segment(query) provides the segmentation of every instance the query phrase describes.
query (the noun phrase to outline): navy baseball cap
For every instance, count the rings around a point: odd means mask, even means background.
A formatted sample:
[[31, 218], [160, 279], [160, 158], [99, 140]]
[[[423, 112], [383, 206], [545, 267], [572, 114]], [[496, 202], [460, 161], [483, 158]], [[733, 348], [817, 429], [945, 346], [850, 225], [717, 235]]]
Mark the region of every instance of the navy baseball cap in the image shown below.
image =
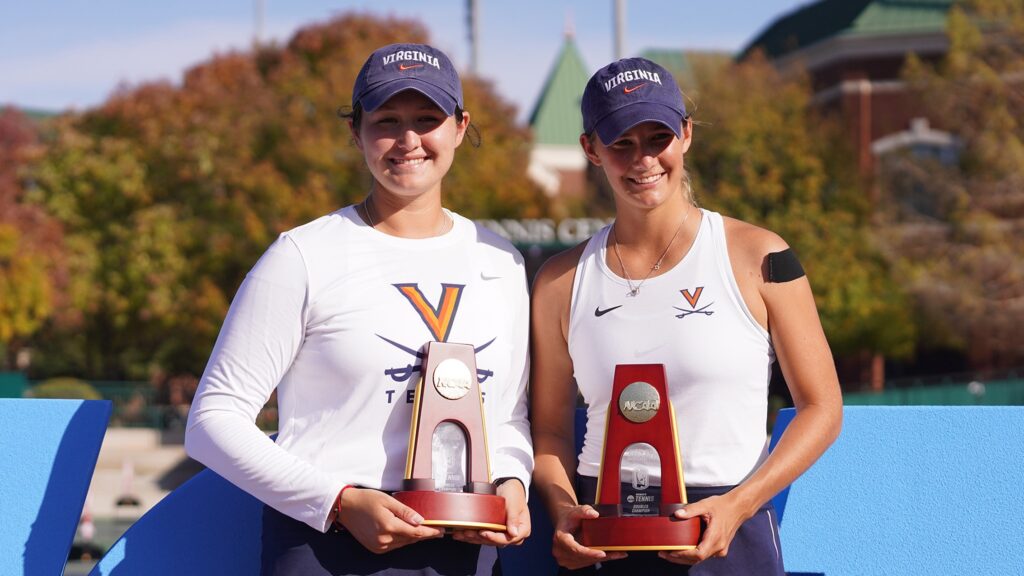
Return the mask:
[[463, 108], [462, 83], [449, 58], [442, 52], [430, 46], [421, 44], [392, 44], [375, 50], [365, 62], [356, 79], [353, 90], [352, 107], [361, 104], [363, 110], [369, 112], [376, 109], [394, 95], [405, 90], [416, 90], [428, 98], [449, 116], [453, 116], [456, 106]]
[[597, 71], [591, 78], [585, 88], [582, 99], [581, 108], [585, 133], [589, 134], [596, 130], [601, 142], [608, 145], [629, 129], [641, 123], [651, 121], [664, 124], [682, 139], [681, 125], [687, 114], [681, 92], [673, 77], [666, 69], [651, 61], [643, 58], [628, 58], [616, 61]]

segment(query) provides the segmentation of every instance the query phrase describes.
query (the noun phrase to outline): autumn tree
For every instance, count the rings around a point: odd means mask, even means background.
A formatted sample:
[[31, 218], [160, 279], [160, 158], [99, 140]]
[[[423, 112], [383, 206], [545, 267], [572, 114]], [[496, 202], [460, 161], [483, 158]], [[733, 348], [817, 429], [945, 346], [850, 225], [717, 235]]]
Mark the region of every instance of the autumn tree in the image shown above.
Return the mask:
[[16, 357], [27, 339], [39, 330], [50, 317], [56, 305], [60, 302], [57, 287], [61, 286], [63, 274], [60, 256], [61, 231], [40, 207], [25, 202], [25, 169], [32, 157], [39, 152], [37, 129], [27, 117], [12, 108], [0, 109], [0, 352], [0, 368], [16, 368]]
[[697, 199], [708, 207], [777, 232], [795, 249], [808, 273], [826, 334], [835, 354], [874, 356], [872, 381], [881, 384], [882, 357], [902, 357], [913, 351], [915, 331], [903, 293], [871, 239], [869, 205], [841, 135], [826, 118], [820, 117], [810, 104], [811, 89], [804, 78], [782, 77], [762, 56], [756, 55], [724, 68], [699, 71], [701, 90], [693, 94], [695, 127], [694, 143], [688, 156]]
[[970, 0], [952, 8], [948, 21], [949, 51], [941, 62], [931, 66], [912, 58], [905, 74], [930, 117], [956, 137], [956, 143], [943, 149], [917, 148], [886, 158], [879, 186], [883, 195], [882, 230], [889, 254], [912, 294], [922, 326], [923, 345], [930, 348], [961, 350], [974, 368], [1009, 368], [1024, 363], [1024, 262], [1024, 60], [1024, 4], [1014, 0]]
[[152, 202], [154, 190], [147, 185], [149, 170], [130, 140], [109, 137], [98, 137], [73, 130], [71, 117], [57, 122], [57, 135], [35, 173], [37, 187], [33, 196], [42, 196], [50, 213], [64, 224], [70, 279], [67, 294], [70, 300], [71, 320], [47, 333], [46, 346], [41, 346], [39, 360], [58, 372], [72, 371], [88, 377], [122, 378], [144, 372], [146, 364], [158, 358], [162, 329], [166, 329], [190, 299], [190, 287], [180, 280], [188, 263], [182, 249], [191, 230], [176, 206]]
[[[373, 50], [389, 43], [429, 41], [424, 28], [413, 21], [353, 14], [300, 30], [284, 45], [219, 55], [188, 70], [180, 86], [157, 82], [120, 91], [99, 107], [61, 121], [36, 172], [36, 199], [64, 224], [73, 263], [73, 306], [82, 319], [77, 329], [52, 339], [46, 355], [54, 367], [60, 359], [73, 359], [79, 375], [110, 378], [143, 378], [154, 370], [194, 374], [201, 371], [232, 296], [247, 271], [278, 233], [365, 197], [371, 177], [338, 109], [350, 104], [352, 84], [364, 60]], [[464, 144], [445, 183], [445, 204], [471, 218], [538, 216], [545, 206], [543, 194], [526, 179], [528, 140], [525, 132], [514, 124], [515, 111], [484, 80], [465, 79], [465, 103], [484, 140], [479, 149]]]

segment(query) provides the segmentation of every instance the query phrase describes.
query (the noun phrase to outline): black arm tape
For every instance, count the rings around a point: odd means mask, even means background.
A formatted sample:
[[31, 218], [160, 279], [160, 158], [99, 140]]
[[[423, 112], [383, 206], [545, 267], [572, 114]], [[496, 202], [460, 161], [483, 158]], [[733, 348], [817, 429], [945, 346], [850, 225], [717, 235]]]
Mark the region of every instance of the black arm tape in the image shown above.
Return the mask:
[[792, 248], [788, 248], [780, 252], [769, 253], [767, 257], [768, 265], [768, 281], [777, 283], [782, 282], [788, 282], [802, 277], [806, 274]]

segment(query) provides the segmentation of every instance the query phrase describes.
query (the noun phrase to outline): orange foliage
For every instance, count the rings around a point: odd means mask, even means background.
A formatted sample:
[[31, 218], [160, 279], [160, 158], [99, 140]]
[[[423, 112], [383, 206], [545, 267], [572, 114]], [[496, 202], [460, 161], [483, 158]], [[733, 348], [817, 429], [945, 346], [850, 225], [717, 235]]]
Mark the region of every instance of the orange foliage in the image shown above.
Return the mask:
[[[76, 285], [74, 310], [81, 316], [80, 339], [63, 339], [84, 350], [69, 351], [63, 356], [87, 358], [83, 371], [97, 377], [145, 377], [154, 364], [172, 373], [200, 372], [227, 306], [242, 277], [268, 245], [282, 231], [361, 199], [369, 189], [370, 176], [337, 109], [350, 104], [352, 85], [362, 63], [373, 50], [388, 43], [429, 41], [425, 28], [415, 21], [356, 13], [301, 29], [284, 45], [218, 55], [189, 69], [179, 86], [163, 82], [122, 88], [101, 106], [61, 123], [36, 171], [44, 203], [61, 218], [74, 240]], [[470, 217], [542, 216], [547, 210], [544, 196], [526, 177], [529, 142], [525, 129], [515, 125], [515, 108], [499, 98], [489, 84], [475, 79], [465, 79], [466, 104], [485, 140], [481, 149], [463, 146], [445, 184], [446, 204]]]

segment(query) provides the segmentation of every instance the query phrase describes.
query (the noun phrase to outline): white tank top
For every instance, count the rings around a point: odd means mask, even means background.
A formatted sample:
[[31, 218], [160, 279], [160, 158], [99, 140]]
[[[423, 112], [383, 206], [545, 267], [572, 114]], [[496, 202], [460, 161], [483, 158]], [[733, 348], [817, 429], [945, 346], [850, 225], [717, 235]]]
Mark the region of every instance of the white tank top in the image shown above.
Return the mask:
[[[646, 280], [636, 297], [628, 296], [629, 284], [606, 266], [607, 226], [590, 239], [576, 269], [571, 300], [568, 347], [574, 368], [574, 375], [587, 406], [588, 420], [578, 473], [597, 477], [600, 467], [603, 439], [616, 364], [656, 363], [665, 365], [670, 399], [674, 408], [685, 483], [690, 486], [721, 486], [738, 484], [756, 468], [767, 454], [766, 429], [768, 386], [775, 357], [769, 334], [757, 323], [741, 296], [729, 260], [721, 215], [704, 209], [695, 241], [683, 259], [666, 273]], [[651, 471], [651, 484], [660, 484], [658, 468]]]

